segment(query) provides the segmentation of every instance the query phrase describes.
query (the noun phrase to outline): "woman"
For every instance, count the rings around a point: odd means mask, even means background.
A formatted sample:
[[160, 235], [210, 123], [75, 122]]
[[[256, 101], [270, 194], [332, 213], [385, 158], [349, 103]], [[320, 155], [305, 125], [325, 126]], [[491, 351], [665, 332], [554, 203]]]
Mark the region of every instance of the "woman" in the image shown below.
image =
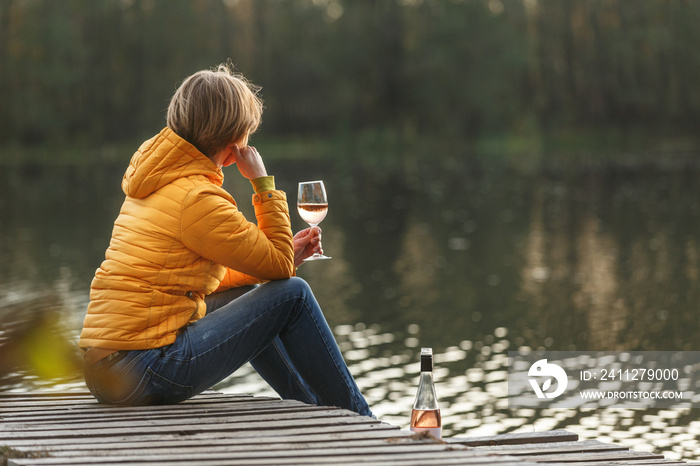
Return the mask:
[[[142, 145], [134, 155], [121, 183], [126, 198], [115, 222], [110, 245], [92, 283], [89, 304], [80, 340], [85, 359], [85, 377], [88, 388], [100, 402], [130, 405], [177, 403], [208, 389], [248, 361], [280, 396], [314, 404], [339, 406], [367, 416], [373, 415], [348, 369], [313, 294], [305, 281], [295, 277], [295, 268], [314, 252], [321, 252], [320, 229], [305, 229], [293, 237], [285, 193], [275, 189], [273, 176], [268, 176], [261, 156], [247, 141], [260, 122], [263, 107], [256, 88], [223, 64], [213, 71], [203, 70], [187, 78], [175, 92], [168, 109], [166, 128]], [[222, 188], [222, 167], [234, 164], [254, 188], [253, 201], [257, 223], [251, 223], [238, 211], [235, 200]]]

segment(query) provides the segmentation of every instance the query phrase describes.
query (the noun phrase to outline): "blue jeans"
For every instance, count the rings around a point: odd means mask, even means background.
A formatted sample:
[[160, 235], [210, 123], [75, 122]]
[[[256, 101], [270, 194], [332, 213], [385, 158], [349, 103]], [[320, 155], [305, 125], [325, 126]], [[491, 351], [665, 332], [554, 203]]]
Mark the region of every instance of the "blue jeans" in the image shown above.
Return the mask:
[[183, 329], [173, 344], [155, 349], [122, 351], [111, 361], [105, 359], [85, 368], [86, 384], [98, 401], [111, 404], [134, 405], [167, 404], [180, 402], [210, 388], [248, 362], [283, 399], [293, 399], [316, 405], [337, 406], [368, 416], [372, 414], [342, 356], [332, 333], [308, 284], [302, 279], [294, 277], [286, 280], [273, 281], [259, 286], [234, 289], [211, 295], [207, 299], [207, 315]]

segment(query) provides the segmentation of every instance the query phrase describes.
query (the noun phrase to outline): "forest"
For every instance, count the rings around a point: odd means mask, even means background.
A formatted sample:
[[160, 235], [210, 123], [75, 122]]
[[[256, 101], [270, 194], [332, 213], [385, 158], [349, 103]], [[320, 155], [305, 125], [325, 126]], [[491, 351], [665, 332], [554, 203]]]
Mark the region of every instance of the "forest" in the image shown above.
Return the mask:
[[486, 138], [520, 137], [543, 142], [571, 135], [622, 140], [638, 137], [681, 148], [694, 147], [700, 114], [700, 2], [689, 0], [117, 0], [0, 0], [0, 161], [17, 152], [1, 148], [101, 146], [133, 141], [149, 136], [164, 126], [164, 113], [173, 90], [188, 74], [229, 61], [252, 82], [261, 86], [266, 107], [261, 132], [269, 139], [352, 139], [364, 134], [384, 135], [404, 143], [439, 140], [468, 146]]

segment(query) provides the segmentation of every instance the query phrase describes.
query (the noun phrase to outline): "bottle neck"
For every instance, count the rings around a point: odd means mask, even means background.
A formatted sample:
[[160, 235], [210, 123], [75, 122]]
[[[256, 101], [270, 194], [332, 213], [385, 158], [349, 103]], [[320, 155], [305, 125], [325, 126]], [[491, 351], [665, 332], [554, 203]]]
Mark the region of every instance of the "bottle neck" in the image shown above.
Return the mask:
[[414, 405], [414, 409], [423, 410], [434, 410], [438, 409], [437, 397], [436, 395], [432, 372], [421, 372], [420, 375], [418, 388]]
[[424, 390], [429, 390], [434, 392], [434, 387], [433, 372], [421, 372], [419, 380], [419, 387], [423, 387]]

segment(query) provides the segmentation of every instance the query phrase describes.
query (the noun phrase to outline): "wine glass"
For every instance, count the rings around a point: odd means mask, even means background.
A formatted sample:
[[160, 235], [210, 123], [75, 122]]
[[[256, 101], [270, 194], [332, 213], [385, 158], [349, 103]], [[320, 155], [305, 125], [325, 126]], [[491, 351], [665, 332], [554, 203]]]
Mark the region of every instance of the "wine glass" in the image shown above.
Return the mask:
[[[312, 227], [317, 226], [325, 218], [328, 211], [328, 204], [325, 187], [323, 181], [319, 181], [299, 182], [298, 193], [297, 206], [300, 217]], [[330, 259], [331, 257], [316, 253], [304, 260], [306, 261], [315, 260]]]

